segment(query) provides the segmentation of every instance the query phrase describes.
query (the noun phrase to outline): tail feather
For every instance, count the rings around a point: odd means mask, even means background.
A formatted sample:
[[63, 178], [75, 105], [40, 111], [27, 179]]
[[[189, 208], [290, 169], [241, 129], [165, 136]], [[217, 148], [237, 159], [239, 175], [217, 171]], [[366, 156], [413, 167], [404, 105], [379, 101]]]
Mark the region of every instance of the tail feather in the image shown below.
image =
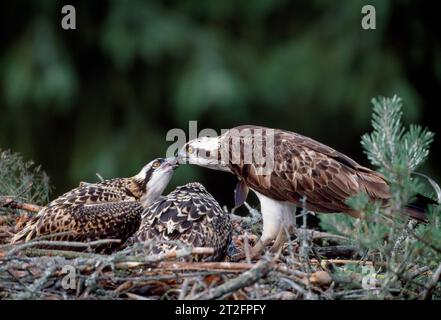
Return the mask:
[[416, 199], [406, 206], [406, 211], [409, 216], [414, 219], [418, 221], [426, 223], [428, 222], [427, 215], [427, 210], [428, 212], [430, 206], [433, 205], [438, 205], [440, 204], [436, 201], [430, 198], [420, 194], [417, 194]]
[[39, 215], [37, 215], [27, 222], [25, 226], [18, 232], [14, 235], [10, 241], [10, 244], [14, 244], [20, 242], [25, 242], [29, 241], [36, 236], [36, 226], [39, 219]]
[[14, 244], [20, 242], [24, 240], [25, 242], [32, 236], [33, 232], [33, 226], [26, 226], [26, 227], [14, 235], [10, 241], [10, 244]]

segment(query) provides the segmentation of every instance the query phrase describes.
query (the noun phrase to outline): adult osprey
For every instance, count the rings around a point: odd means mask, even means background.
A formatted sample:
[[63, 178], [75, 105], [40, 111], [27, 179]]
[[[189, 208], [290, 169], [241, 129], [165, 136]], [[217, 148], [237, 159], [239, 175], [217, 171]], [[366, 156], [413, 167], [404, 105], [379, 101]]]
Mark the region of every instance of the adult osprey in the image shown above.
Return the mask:
[[[175, 159], [160, 159], [152, 161], [143, 167], [137, 175], [129, 178], [118, 178], [95, 183], [81, 183], [79, 187], [64, 194], [50, 203], [28, 222], [24, 228], [13, 237], [11, 244], [20, 241], [29, 241], [44, 235], [47, 240], [78, 241], [89, 241], [101, 239], [120, 239], [122, 244], [139, 228], [143, 209], [152, 203], [162, 194], [173, 174], [173, 170], [177, 165]], [[108, 251], [120, 245], [110, 245], [99, 249], [99, 251]]]
[[[386, 204], [390, 196], [388, 182], [381, 174], [359, 164], [347, 156], [315, 140], [290, 131], [249, 125], [234, 127], [218, 137], [205, 137], [188, 142], [178, 153], [178, 162], [194, 164], [213, 169], [226, 171], [235, 174], [240, 181], [236, 190], [236, 205], [243, 203], [250, 187], [259, 198], [263, 220], [263, 232], [260, 240], [254, 248], [253, 254], [258, 254], [266, 244], [277, 237], [275, 248], [284, 240], [284, 227], [294, 226], [293, 214], [295, 207], [304, 207], [311, 211], [324, 213], [341, 212], [357, 218], [360, 214], [345, 203], [348, 198], [362, 192], [366, 193], [372, 200], [379, 200]], [[421, 220], [425, 219], [424, 209], [414, 208], [409, 210], [412, 217]]]
[[129, 243], [141, 242], [154, 240], [154, 253], [163, 252], [175, 249], [176, 245], [175, 240], [185, 244], [198, 247], [209, 247], [214, 248], [214, 254], [203, 258], [206, 261], [214, 260], [215, 261], [220, 260], [226, 255], [229, 244], [230, 246], [232, 228], [229, 214], [223, 211], [219, 204], [205, 188], [200, 183], [194, 182], [178, 187], [167, 196], [162, 197], [146, 208], [142, 214], [142, 220], [140, 228], [129, 241]]

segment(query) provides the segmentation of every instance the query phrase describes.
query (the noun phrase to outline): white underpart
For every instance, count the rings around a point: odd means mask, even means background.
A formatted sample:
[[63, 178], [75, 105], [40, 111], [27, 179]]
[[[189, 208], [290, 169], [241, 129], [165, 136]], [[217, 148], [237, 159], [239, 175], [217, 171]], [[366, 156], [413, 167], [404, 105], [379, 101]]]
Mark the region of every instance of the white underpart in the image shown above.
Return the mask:
[[294, 218], [295, 212], [296, 207], [291, 203], [283, 201], [278, 201], [268, 197], [252, 189], [251, 190], [255, 193], [259, 199], [261, 207], [261, 211], [263, 220], [263, 230], [261, 238], [261, 241], [266, 244], [270, 241], [276, 238], [281, 228], [286, 228], [287, 231], [290, 226], [294, 226], [295, 222]]
[[171, 166], [170, 167], [157, 169], [152, 174], [147, 184], [146, 188], [147, 192], [141, 197], [141, 202], [144, 207], [146, 207], [152, 203], [159, 198], [167, 186], [173, 174], [173, 170]]

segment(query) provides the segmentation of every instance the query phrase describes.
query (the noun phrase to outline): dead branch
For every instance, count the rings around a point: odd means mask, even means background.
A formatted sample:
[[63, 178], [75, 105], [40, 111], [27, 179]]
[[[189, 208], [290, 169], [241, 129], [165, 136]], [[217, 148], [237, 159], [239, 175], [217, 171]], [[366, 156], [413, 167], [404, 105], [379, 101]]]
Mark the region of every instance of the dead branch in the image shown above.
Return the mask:
[[68, 259], [81, 258], [89, 258], [106, 257], [103, 255], [93, 253], [83, 252], [64, 250], [49, 249], [45, 249], [27, 248], [29, 249], [24, 249], [23, 252], [26, 256], [35, 257], [49, 256], [54, 257], [63, 257]]
[[300, 232], [306, 232], [307, 236], [311, 238], [313, 240], [331, 240], [337, 242], [347, 241], [348, 240], [346, 237], [329, 233], [327, 232], [323, 232], [315, 230], [307, 229], [301, 229], [302, 231]]
[[320, 247], [316, 249], [317, 254], [321, 256], [329, 258], [346, 257], [352, 257], [358, 252], [358, 248], [356, 246], [348, 245], [342, 245], [338, 246]]
[[[134, 256], [132, 261], [125, 261], [116, 263], [117, 268], [125, 269], [136, 268], [144, 265], [149, 264], [160, 262], [164, 260], [175, 259], [186, 257], [192, 255], [212, 255], [214, 252], [214, 248], [200, 247], [191, 248], [187, 247], [182, 249], [172, 251], [153, 255], [143, 256]], [[161, 265], [160, 268], [164, 268]]]
[[228, 281], [221, 285], [207, 291], [208, 292], [203, 292], [193, 297], [196, 300], [210, 300], [219, 298], [238, 290], [239, 289], [251, 285], [260, 279], [268, 273], [271, 269], [274, 264], [274, 260], [270, 260], [262, 259], [249, 270], [237, 277]]
[[4, 203], [0, 206], [7, 207], [14, 209], [19, 209], [24, 210], [30, 212], [39, 212], [43, 207], [33, 204], [20, 202], [15, 199], [16, 198], [10, 197], [3, 197], [4, 201]]
[[304, 289], [301, 285], [297, 284], [293, 279], [285, 277], [281, 277], [280, 280], [283, 284], [288, 285], [291, 289], [305, 297], [309, 296], [308, 295], [308, 291]]
[[422, 293], [421, 297], [425, 300], [431, 299], [432, 294], [436, 286], [440, 280], [441, 276], [441, 263], [440, 263], [437, 268], [435, 272], [433, 274], [428, 284], [427, 285], [426, 290]]
[[158, 268], [165, 270], [171, 270], [180, 271], [184, 270], [188, 271], [192, 270], [196, 270], [203, 271], [201, 270], [213, 271], [236, 272], [241, 272], [245, 270], [249, 270], [253, 268], [255, 264], [248, 263], [234, 262], [163, 262], [158, 265]]
[[[102, 239], [94, 241], [89, 242], [57, 241], [42, 240], [40, 241], [32, 241], [17, 245], [13, 245], [13, 249], [11, 249], [6, 255], [12, 255], [22, 250], [33, 247], [38, 246], [66, 247], [79, 248], [87, 248], [101, 245], [106, 244], [115, 243], [119, 243], [122, 241], [118, 239]], [[10, 244], [5, 246], [11, 246]]]
[[29, 182], [23, 189], [14, 196], [12, 197], [3, 196], [3, 198], [7, 199], [3, 205], [1, 206], [6, 206], [8, 205], [17, 199], [25, 193], [33, 186], [33, 182]]
[[369, 265], [373, 265], [373, 262], [371, 261], [351, 260], [337, 259], [324, 259], [320, 261], [319, 261], [316, 259], [311, 259], [311, 264], [328, 264], [343, 265], [350, 264]]
[[441, 248], [434, 245], [425, 239], [417, 235], [413, 230], [409, 230], [409, 233], [416, 239], [421, 242], [425, 245], [429, 247], [433, 250], [440, 254], [441, 254]]
[[282, 291], [275, 294], [271, 295], [270, 295], [264, 298], [264, 300], [293, 300], [297, 299], [298, 296], [295, 294], [289, 291]]

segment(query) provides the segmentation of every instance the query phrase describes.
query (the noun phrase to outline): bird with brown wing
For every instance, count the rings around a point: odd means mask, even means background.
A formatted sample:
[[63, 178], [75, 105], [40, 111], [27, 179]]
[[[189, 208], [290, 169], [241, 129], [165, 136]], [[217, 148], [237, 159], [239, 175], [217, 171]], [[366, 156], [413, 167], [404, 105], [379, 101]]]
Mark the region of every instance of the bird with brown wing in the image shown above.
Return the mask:
[[201, 183], [194, 182], [178, 187], [166, 196], [159, 199], [145, 209], [142, 215], [142, 220], [140, 228], [129, 241], [131, 243], [153, 241], [153, 253], [166, 252], [176, 249], [178, 243], [195, 247], [209, 247], [214, 249], [214, 254], [203, 257], [202, 260], [209, 261], [217, 261], [222, 259], [226, 254], [231, 241], [232, 228], [229, 214], [223, 211], [219, 204]]
[[[145, 165], [137, 175], [127, 178], [119, 178], [107, 180], [97, 183], [81, 183], [79, 187], [68, 192], [51, 202], [26, 224], [24, 228], [13, 237], [11, 243], [26, 242], [44, 236], [45, 240], [60, 241], [76, 241], [83, 242], [101, 239], [118, 239], [122, 245], [140, 227], [142, 210], [152, 203], [160, 196], [172, 177], [177, 162], [173, 159], [165, 159], [159, 158]], [[107, 246], [94, 248], [98, 251], [109, 251], [116, 248], [120, 244], [112, 244]]]
[[[315, 140], [290, 131], [249, 125], [231, 128], [219, 137], [204, 137], [190, 141], [178, 151], [178, 162], [193, 164], [212, 169], [229, 172], [237, 176], [239, 180], [235, 195], [236, 205], [243, 204], [250, 189], [256, 194], [260, 202], [263, 219], [263, 231], [260, 240], [253, 249], [253, 255], [258, 255], [268, 243], [275, 239], [274, 249], [284, 241], [285, 229], [295, 225], [293, 215], [296, 207], [302, 207], [313, 212], [326, 213], [340, 212], [359, 218], [359, 212], [355, 211], [346, 203], [347, 199], [360, 193], [366, 193], [372, 201], [381, 201], [386, 207], [389, 199], [389, 183], [381, 174], [359, 164], [347, 156]], [[419, 195], [419, 205], [411, 204], [406, 210], [411, 217], [424, 222], [426, 218], [426, 205], [435, 202]]]

